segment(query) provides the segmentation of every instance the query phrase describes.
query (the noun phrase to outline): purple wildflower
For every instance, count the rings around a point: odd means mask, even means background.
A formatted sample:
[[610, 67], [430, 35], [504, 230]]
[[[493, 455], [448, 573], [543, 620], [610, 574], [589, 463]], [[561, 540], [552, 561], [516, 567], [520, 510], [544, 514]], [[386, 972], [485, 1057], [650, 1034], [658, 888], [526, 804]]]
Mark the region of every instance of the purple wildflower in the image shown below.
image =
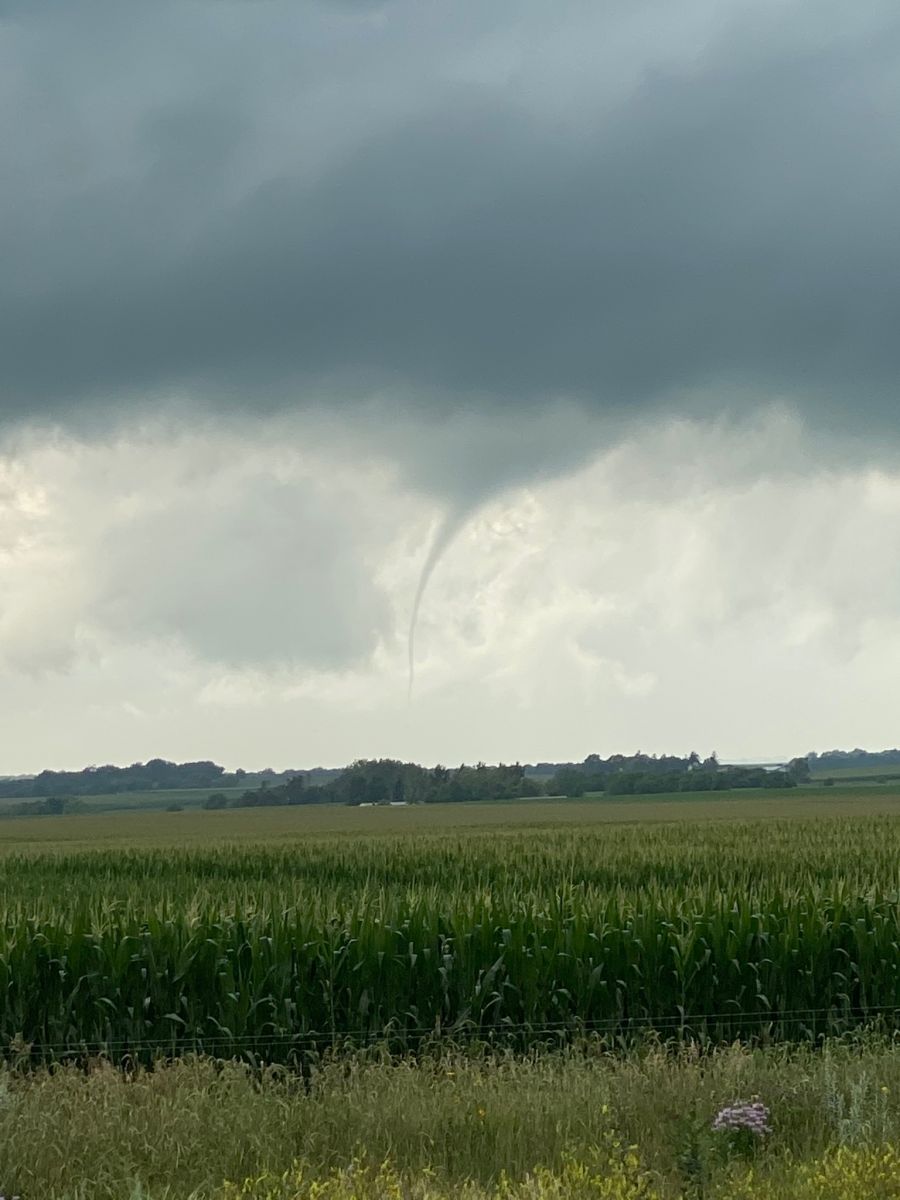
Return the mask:
[[739, 1101], [720, 1110], [716, 1115], [712, 1123], [712, 1130], [718, 1132], [739, 1133], [745, 1131], [753, 1136], [761, 1138], [772, 1132], [769, 1122], [770, 1113], [766, 1105], [759, 1101], [750, 1102]]

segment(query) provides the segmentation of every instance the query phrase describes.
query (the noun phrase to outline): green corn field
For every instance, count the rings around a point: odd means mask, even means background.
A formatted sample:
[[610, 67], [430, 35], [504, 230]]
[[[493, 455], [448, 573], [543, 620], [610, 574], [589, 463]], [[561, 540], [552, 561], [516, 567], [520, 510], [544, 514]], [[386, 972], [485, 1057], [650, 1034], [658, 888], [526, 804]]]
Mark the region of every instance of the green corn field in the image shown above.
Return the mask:
[[526, 1047], [593, 1033], [612, 1042], [651, 1029], [666, 1037], [811, 1038], [871, 1020], [892, 1024], [900, 1010], [900, 817], [755, 822], [707, 822], [404, 834], [378, 837], [328, 836], [255, 845], [219, 845], [206, 849], [7, 850], [0, 861], [0, 1041], [6, 1053], [43, 1060], [105, 1052], [116, 1058], [198, 1049], [224, 1057], [249, 1053], [267, 1061], [291, 1061], [313, 1049], [379, 1041], [407, 1049], [437, 1038], [502, 1040]]

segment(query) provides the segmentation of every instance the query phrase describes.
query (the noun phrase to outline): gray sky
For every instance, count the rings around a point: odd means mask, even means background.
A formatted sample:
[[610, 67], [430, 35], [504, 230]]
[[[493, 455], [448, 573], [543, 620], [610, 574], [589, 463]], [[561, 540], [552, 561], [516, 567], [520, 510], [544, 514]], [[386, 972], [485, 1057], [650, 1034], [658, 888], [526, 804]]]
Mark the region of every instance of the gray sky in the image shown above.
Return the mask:
[[[429, 760], [580, 757], [591, 751], [696, 749], [745, 758], [900, 740], [897, 534], [900, 530], [900, 471], [895, 467], [900, 357], [900, 16], [895, 3], [766, 2], [411, 2], [5, 3], [0, 0], [0, 690], [6, 716], [0, 772], [162, 755], [281, 766], [386, 754]], [[406, 701], [406, 629], [430, 544], [447, 542], [421, 602], [413, 704]]]

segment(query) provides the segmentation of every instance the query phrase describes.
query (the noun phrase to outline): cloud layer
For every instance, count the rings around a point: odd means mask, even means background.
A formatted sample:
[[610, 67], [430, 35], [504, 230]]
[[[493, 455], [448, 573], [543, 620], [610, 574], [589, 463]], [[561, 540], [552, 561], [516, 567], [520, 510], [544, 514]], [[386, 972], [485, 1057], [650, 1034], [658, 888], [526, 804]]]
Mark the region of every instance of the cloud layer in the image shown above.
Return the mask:
[[607, 413], [754, 407], [777, 395], [801, 407], [815, 423], [893, 427], [900, 351], [893, 327], [900, 296], [900, 220], [897, 216], [900, 16], [893, 4], [847, 5], [780, 3], [637, 4], [461, 4], [437, 9], [404, 2], [375, 5], [222, 3], [13, 7], [4, 25], [2, 133], [12, 171], [0, 202], [2, 405], [6, 415], [62, 414], [87, 401], [119, 407], [165, 398], [259, 411], [276, 405], [339, 404], [387, 391], [414, 410], [513, 412], [562, 397]]

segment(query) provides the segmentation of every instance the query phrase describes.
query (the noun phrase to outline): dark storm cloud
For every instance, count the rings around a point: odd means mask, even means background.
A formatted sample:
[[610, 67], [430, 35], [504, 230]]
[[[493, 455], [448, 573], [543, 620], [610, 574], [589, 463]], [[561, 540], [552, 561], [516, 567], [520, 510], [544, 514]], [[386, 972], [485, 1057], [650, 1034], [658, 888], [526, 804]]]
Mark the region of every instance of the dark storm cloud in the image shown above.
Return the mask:
[[[222, 5], [144, 8], [134, 29], [108, 7], [71, 6], [105, 18], [98, 40], [50, 5], [16, 17], [6, 32], [21, 69], [2, 87], [10, 170], [0, 200], [0, 401], [5, 416], [62, 415], [76, 405], [101, 401], [123, 406], [170, 394], [252, 410], [312, 400], [336, 403], [382, 390], [437, 409], [517, 410], [555, 397], [630, 415], [665, 403], [678, 411], [709, 397], [739, 406], [784, 396], [822, 422], [886, 428], [897, 414], [900, 290], [900, 17], [893, 6], [778, 5], [684, 8], [696, 34], [693, 44], [667, 51], [663, 4], [634, 5], [646, 20], [629, 35], [617, 5], [502, 6], [461, 6], [445, 18], [402, 5]], [[594, 40], [597, 54], [545, 62], [540, 40], [562, 30], [572, 47]]]

